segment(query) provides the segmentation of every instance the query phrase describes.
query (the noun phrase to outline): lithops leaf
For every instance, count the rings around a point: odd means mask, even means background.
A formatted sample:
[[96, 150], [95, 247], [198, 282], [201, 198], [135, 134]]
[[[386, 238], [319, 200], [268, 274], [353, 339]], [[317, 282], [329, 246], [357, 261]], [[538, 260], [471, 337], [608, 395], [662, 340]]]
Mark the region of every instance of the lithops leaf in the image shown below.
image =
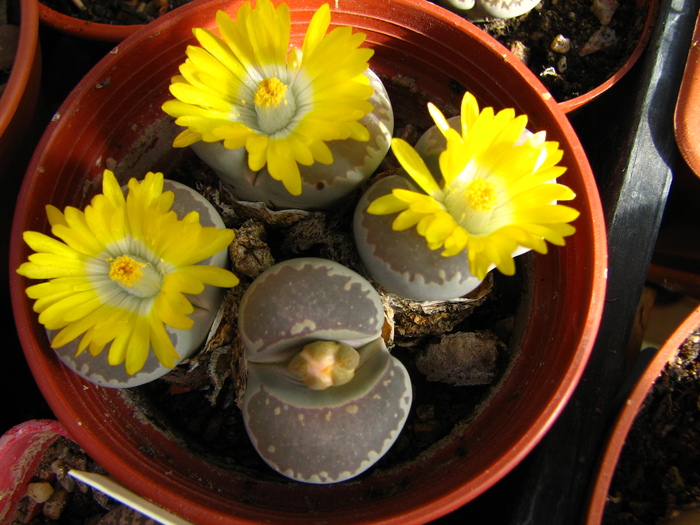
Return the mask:
[[320, 340], [339, 341], [356, 348], [380, 336], [384, 318], [382, 303], [374, 288], [358, 274], [339, 264], [325, 259], [309, 258], [299, 258], [277, 264], [259, 276], [247, 290], [241, 302], [239, 313], [239, 326], [248, 361], [264, 363], [285, 361], [309, 342]]
[[[162, 365], [151, 351], [140, 371], [132, 375], [127, 374], [123, 366], [113, 366], [108, 363], [109, 345], [98, 356], [93, 356], [88, 352], [77, 353], [79, 338], [71, 342], [55, 349], [60, 360], [75, 372], [86, 379], [101, 386], [118, 388], [135, 387], [154, 380], [173, 370]], [[181, 330], [166, 326], [165, 328], [180, 357], [175, 363], [176, 365], [200, 347], [208, 334], [223, 301], [225, 291], [221, 288], [206, 285], [202, 294], [187, 296], [194, 309], [189, 316], [195, 322], [190, 330]], [[218, 212], [201, 194], [181, 183], [169, 180], [164, 180], [164, 191], [171, 191], [175, 194], [172, 209], [181, 219], [191, 211], [198, 211], [201, 225], [225, 228], [224, 223]], [[229, 266], [228, 250], [224, 249], [200, 263], [225, 268]], [[49, 338], [53, 339], [58, 331], [49, 331]]]
[[380, 338], [359, 348], [360, 362], [354, 376], [348, 383], [319, 391], [308, 388], [292, 375], [283, 364], [269, 364], [249, 363], [248, 383], [243, 402], [243, 417], [249, 435], [259, 454], [271, 467], [287, 477], [302, 482], [322, 484], [343, 481], [356, 476], [370, 467], [391, 447], [405, 423], [412, 400], [411, 384], [407, 371], [399, 361], [390, 355]]
[[477, 287], [482, 282], [470, 273], [466, 254], [449, 257], [441, 256], [441, 250], [428, 250], [425, 239], [412, 228], [397, 232], [391, 228], [395, 215], [374, 215], [367, 212], [368, 204], [383, 195], [390, 194], [393, 188], [402, 188], [416, 191], [416, 187], [404, 177], [392, 175], [381, 179], [369, 188], [361, 198], [356, 208], [354, 220], [354, 232], [357, 249], [365, 266], [374, 279], [380, 283], [388, 290], [404, 298], [420, 301], [448, 300], [463, 296]]

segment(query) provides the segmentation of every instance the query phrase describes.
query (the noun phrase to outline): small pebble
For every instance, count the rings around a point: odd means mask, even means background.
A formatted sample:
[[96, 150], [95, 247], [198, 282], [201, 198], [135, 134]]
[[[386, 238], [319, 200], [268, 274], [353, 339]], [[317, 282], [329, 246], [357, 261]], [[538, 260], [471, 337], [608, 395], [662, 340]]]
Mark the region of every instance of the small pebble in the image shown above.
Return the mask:
[[43, 514], [48, 518], [54, 520], [60, 519], [62, 513], [68, 502], [69, 493], [61, 487], [58, 487], [47, 501], [44, 502], [43, 507]]
[[571, 49], [571, 45], [570, 40], [563, 35], [559, 33], [553, 40], [550, 45], [551, 50], [557, 53], [564, 54], [568, 53]]
[[593, 3], [591, 7], [591, 12], [597, 17], [601, 24], [605, 26], [610, 23], [618, 6], [618, 0], [593, 0]]
[[568, 66], [567, 60], [566, 56], [562, 56], [558, 62], [557, 63], [557, 68], [560, 73], [564, 73], [567, 70]]
[[27, 495], [35, 502], [39, 504], [46, 502], [53, 494], [54, 490], [51, 484], [47, 482], [36, 482], [34, 483], [29, 483], [27, 486]]
[[608, 49], [617, 43], [617, 37], [615, 31], [607, 26], [601, 26], [601, 28], [594, 33], [579, 52], [579, 56], [585, 56], [594, 52]]
[[521, 40], [517, 40], [512, 42], [510, 46], [510, 52], [514, 55], [523, 63], [527, 65], [529, 61], [530, 55], [530, 50]]

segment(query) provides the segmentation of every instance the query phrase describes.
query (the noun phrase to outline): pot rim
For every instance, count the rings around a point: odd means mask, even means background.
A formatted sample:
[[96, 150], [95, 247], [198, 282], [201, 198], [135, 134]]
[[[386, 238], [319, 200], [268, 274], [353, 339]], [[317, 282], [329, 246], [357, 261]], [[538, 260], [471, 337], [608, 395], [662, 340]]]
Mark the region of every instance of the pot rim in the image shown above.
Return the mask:
[[591, 492], [586, 523], [590, 525], [599, 525], [603, 518], [608, 494], [622, 450], [636, 418], [648, 394], [670, 360], [676, 356], [681, 346], [690, 334], [700, 326], [700, 305], [684, 319], [654, 355], [637, 380], [632, 390], [626, 397], [623, 403], [623, 407], [619, 413], [611, 429], [600, 461]]
[[[607, 250], [603, 212], [594, 178], [583, 149], [567, 117], [560, 109], [549, 93], [524, 64], [515, 58], [504, 54], [504, 48], [493, 39], [460, 17], [425, 0], [385, 0], [393, 9], [414, 12], [419, 9], [475, 37], [501, 62], [505, 61], [532, 85], [524, 99], [535, 100], [568, 142], [567, 155], [573, 169], [580, 171], [582, 190], [579, 195], [587, 200], [592, 221], [586, 224], [591, 241], [586, 253], [577, 254], [590, 262], [589, 272], [584, 278], [586, 285], [586, 303], [580, 305], [581, 321], [585, 320], [585, 329], [575, 332], [577, 350], [554, 387], [543, 408], [507, 450], [499, 451], [498, 457], [491, 463], [481, 460], [479, 473], [447, 494], [429, 485], [423, 487], [429, 502], [421, 507], [411, 507], [410, 500], [404, 500], [405, 506], [399, 515], [381, 516], [383, 523], [422, 523], [439, 517], [461, 506], [494, 485], [534, 448], [562, 411], [580, 378], [591, 351], [602, 315], [606, 276]], [[60, 364], [53, 356], [41, 355], [41, 346], [46, 346], [30, 328], [23, 325], [22, 315], [31, 315], [20, 279], [12, 278], [12, 297], [23, 347], [40, 351], [26, 351], [30, 366], [36, 377], [46, 378], [47, 382], [40, 386], [56, 414], [81, 446], [110, 472], [120, 481], [141, 495], [169, 506], [175, 512], [187, 516], [193, 511], [180, 494], [192, 490], [193, 482], [166, 475], [155, 464], [137, 465], [139, 450], [116, 457], [113, 452], [123, 446], [116, 436], [98, 434], [85, 416], [57, 399], [58, 385], [55, 370]], [[65, 116], [78, 99], [105, 79], [100, 70], [109, 66], [114, 56], [124, 54], [152, 36], [151, 31], [160, 33], [205, 4], [218, 4], [207, 0], [197, 0], [159, 18], [149, 26], [156, 29], [143, 28], [120, 44], [118, 52], [104, 58], [81, 82], [65, 101], [59, 113]], [[25, 203], [30, 192], [35, 191], [33, 178], [42, 168], [39, 163], [43, 152], [51, 147], [53, 129], [62, 124], [63, 117], [51, 124], [42, 138], [28, 169], [19, 200]], [[21, 261], [21, 235], [26, 226], [17, 215], [13, 225], [11, 249], [11, 272]], [[103, 402], [99, 397], [100, 389], [83, 382], [73, 375], [66, 380], [100, 406]], [[199, 503], [206, 507], [207, 517], [213, 521], [225, 519], [214, 495], [207, 494]], [[243, 516], [236, 516], [240, 523], [258, 523], [252, 511]], [[290, 522], [308, 523], [308, 516], [287, 516]], [[153, 487], [152, 476], [160, 476], [161, 486]], [[225, 3], [228, 9], [243, 1]], [[308, 4], [317, 4], [322, 0], [310, 0]], [[455, 477], [465, 476], [455, 471]], [[175, 452], [168, 448], [166, 454]]]
[[616, 71], [611, 77], [593, 89], [577, 97], [559, 103], [561, 110], [568, 114], [573, 112], [597, 98], [611, 88], [625, 76], [640, 58], [651, 38], [658, 14], [659, 8], [659, 0], [637, 0], [637, 7], [646, 5], [648, 9], [644, 24], [637, 44], [633, 51], [621, 68]]
[[57, 30], [71, 35], [88, 39], [106, 42], [116, 43], [120, 42], [140, 29], [146, 24], [120, 25], [106, 24], [82, 20], [60, 12], [53, 9], [44, 4], [39, 0], [37, 0], [39, 20], [44, 24]]

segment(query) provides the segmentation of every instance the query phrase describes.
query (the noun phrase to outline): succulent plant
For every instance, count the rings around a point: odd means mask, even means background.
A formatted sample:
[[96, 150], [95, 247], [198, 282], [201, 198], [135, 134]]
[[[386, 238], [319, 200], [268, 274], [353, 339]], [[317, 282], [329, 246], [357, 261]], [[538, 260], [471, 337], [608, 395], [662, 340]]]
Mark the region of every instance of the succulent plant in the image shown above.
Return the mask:
[[317, 162], [310, 165], [299, 165], [302, 192], [298, 195], [291, 194], [281, 182], [271, 177], [266, 166], [255, 172], [248, 166], [248, 156], [244, 148], [228, 149], [220, 142], [196, 142], [190, 146], [195, 153], [215, 171], [224, 184], [238, 200], [262, 202], [273, 208], [284, 209], [326, 209], [335, 205], [357, 188], [375, 171], [388, 152], [394, 125], [393, 110], [386, 90], [378, 76], [369, 69], [364, 73], [375, 91], [369, 100], [374, 108], [358, 122], [369, 130], [369, 141], [349, 140], [330, 141], [326, 145], [331, 153], [333, 161], [329, 165]]
[[270, 0], [257, 0], [254, 8], [247, 2], [240, 7], [234, 20], [221, 10], [216, 18], [220, 36], [204, 28], [195, 28], [194, 33], [201, 46], [188, 46], [186, 62], [180, 66], [180, 75], [173, 77], [170, 89], [175, 99], [164, 102], [163, 111], [176, 118], [175, 123], [186, 128], [173, 142], [176, 147], [191, 146], [198, 155], [215, 170], [237, 199], [262, 202], [277, 208], [323, 209], [331, 207], [371, 175], [388, 151], [393, 130], [393, 115], [390, 102], [381, 81], [368, 67], [373, 49], [361, 47], [366, 37], [344, 25], [330, 29], [331, 13], [329, 4], [322, 5], [312, 16], [301, 47], [291, 46], [291, 19], [288, 6], [281, 2], [276, 8]]
[[579, 217], [577, 210], [557, 203], [576, 197], [571, 189], [556, 181], [567, 169], [558, 164], [563, 154], [555, 141], [545, 141], [545, 132], [533, 133], [526, 129], [527, 115], [516, 116], [512, 107], [496, 112], [490, 106], [481, 110], [473, 95], [465, 92], [460, 116], [448, 120], [432, 103], [428, 108], [436, 124], [419, 139], [415, 149], [401, 139], [392, 139], [393, 151], [407, 176], [393, 175], [380, 178], [363, 195], [356, 208], [353, 227], [357, 249], [370, 275], [391, 292], [418, 301], [455, 299], [476, 288], [490, 270], [497, 268], [505, 275], [515, 274], [515, 257], [529, 250], [547, 253], [547, 242], [561, 246], [576, 229], [568, 223]]
[[325, 484], [347, 480], [368, 469], [388, 451], [403, 427], [412, 401], [411, 383], [404, 365], [389, 353], [381, 336], [384, 320], [384, 312], [380, 298], [372, 286], [358, 274], [339, 264], [325, 259], [299, 258], [277, 264], [259, 276], [244, 293], [239, 310], [239, 331], [244, 345], [248, 374], [242, 405], [243, 419], [252, 442], [261, 457], [274, 469], [288, 478], [309, 483]]
[[[105, 215], [112, 215], [112, 223], [108, 225], [98, 220], [101, 207], [93, 199], [93, 204], [86, 209], [84, 227], [78, 230], [83, 236], [68, 237], [63, 228], [63, 236], [77, 246], [91, 246], [91, 240], [86, 232], [95, 231], [106, 245], [109, 253], [121, 251], [128, 254], [138, 254], [140, 259], [153, 259], [147, 255], [155, 247], [158, 251], [163, 267], [156, 272], [171, 272], [190, 257], [189, 249], [196, 244], [205, 244], [209, 253], [213, 252], [212, 247], [217, 246], [219, 251], [188, 268], [183, 268], [182, 272], [223, 272], [222, 276], [232, 284], [238, 280], [228, 271], [220, 270], [228, 266], [228, 254], [227, 245], [234, 234], [228, 229], [229, 235], [224, 235], [224, 223], [216, 210], [204, 197], [192, 189], [178, 182], [163, 179], [162, 188], [165, 193], [172, 192], [169, 222], [165, 224], [159, 214], [167, 211], [162, 205], [156, 214], [154, 206], [141, 211], [137, 208], [148, 204], [154, 190], [149, 187], [148, 197], [127, 197], [127, 212], [123, 213], [119, 210]], [[95, 318], [95, 313], [86, 315], [82, 319], [73, 315], [82, 309], [74, 306], [65, 315], [77, 318], [61, 331], [51, 325], [47, 326], [47, 332], [55, 351], [62, 362], [79, 375], [100, 386], [122, 388], [138, 386], [163, 376], [182, 360], [199, 348], [209, 332], [223, 299], [224, 290], [219, 287], [204, 283], [199, 292], [180, 278], [176, 293], [179, 297], [179, 314], [187, 314], [177, 328], [171, 315], [163, 329], [163, 334], [172, 344], [174, 351], [170, 362], [163, 358], [162, 353], [154, 351], [153, 334], [150, 345], [147, 338], [142, 348], [133, 348], [143, 355], [141, 366], [134, 370], [129, 370], [129, 366], [118, 366], [121, 362], [114, 362], [113, 348], [123, 334], [132, 342], [135, 336], [129, 336], [132, 332], [143, 337], [143, 331], [136, 327], [133, 316], [127, 322], [122, 313], [110, 307], [128, 305], [134, 301], [126, 294], [121, 305], [115, 300], [113, 292], [106, 300], [104, 318], [97, 321], [96, 326], [103, 326], [101, 330], [88, 330], [88, 334], [105, 334], [115, 330], [104, 330], [104, 323], [119, 327], [115, 340], [107, 342], [105, 350], [97, 352], [78, 337], [57, 345], [64, 332], [77, 333], [73, 327], [86, 329], [85, 322]], [[133, 216], [149, 217], [152, 227], [148, 232], [134, 232], [117, 241], [108, 242], [123, 233], [123, 226], [119, 226], [126, 214], [130, 214], [126, 221], [135, 229]], [[184, 247], [175, 247], [161, 230], [173, 231], [173, 220], [191, 224], [178, 232], [187, 238]], [[92, 259], [86, 257], [88, 267], [87, 282], [96, 281], [102, 259], [109, 256], [102, 254]], [[147, 313], [151, 303], [164, 308], [164, 301], [143, 296], [142, 311]], [[66, 209], [66, 216], [70, 223], [77, 226], [80, 222], [75, 220], [76, 210]], [[150, 244], [148, 249], [137, 239], [142, 236], [149, 238]], [[113, 178], [115, 186], [107, 194], [112, 198], [111, 191], [119, 191], [119, 186]], [[216, 232], [219, 239], [216, 243], [209, 233]], [[196, 238], [195, 230], [200, 229], [204, 237]], [[100, 290], [109, 290], [110, 286], [102, 282]], [[74, 294], [77, 300], [80, 288], [75, 286]], [[60, 279], [54, 279], [54, 286], [59, 286]], [[151, 325], [157, 322], [151, 315]], [[185, 238], [179, 238], [177, 242], [184, 242]], [[166, 287], [161, 282], [161, 292]], [[84, 299], [84, 306], [91, 302]], [[142, 267], [146, 268], [146, 263], [139, 263]], [[180, 290], [186, 291], [188, 295], [183, 295]], [[198, 224], [193, 222], [198, 216]]]
[[439, 0], [440, 4], [472, 20], [477, 21], [489, 18], [499, 18], [504, 19], [516, 17], [527, 13], [540, 3], [541, 0]]

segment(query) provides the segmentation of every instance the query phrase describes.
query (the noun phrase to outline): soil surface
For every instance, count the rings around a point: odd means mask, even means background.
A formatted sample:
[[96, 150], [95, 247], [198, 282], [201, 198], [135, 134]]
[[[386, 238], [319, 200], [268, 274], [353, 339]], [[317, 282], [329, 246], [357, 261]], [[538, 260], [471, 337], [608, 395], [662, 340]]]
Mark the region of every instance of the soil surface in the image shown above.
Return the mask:
[[652, 525], [673, 517], [680, 511], [700, 507], [700, 326], [682, 344], [677, 355], [669, 364], [655, 383], [634, 423], [624, 447], [609, 492], [603, 523], [608, 524]]
[[[521, 59], [549, 90], [557, 101], [562, 102], [581, 95], [596, 87], [612, 76], [626, 61], [635, 49], [646, 18], [647, 7], [637, 7], [637, 0], [543, 0], [535, 9], [520, 17], [476, 23], [479, 27], [497, 39]], [[82, 19], [100, 23], [124, 25], [145, 23], [191, 0], [40, 0], [46, 5], [57, 11]]]
[[41, 3], [56, 11], [79, 19], [97, 23], [117, 25], [129, 25], [146, 24], [169, 11], [192, 0], [40, 0]]
[[536, 8], [524, 15], [510, 19], [478, 23], [476, 24], [497, 39], [519, 57], [550, 91], [555, 99], [560, 102], [582, 95], [606, 81], [625, 63], [636, 47], [646, 18], [647, 7], [637, 7], [636, 0], [543, 0]]

